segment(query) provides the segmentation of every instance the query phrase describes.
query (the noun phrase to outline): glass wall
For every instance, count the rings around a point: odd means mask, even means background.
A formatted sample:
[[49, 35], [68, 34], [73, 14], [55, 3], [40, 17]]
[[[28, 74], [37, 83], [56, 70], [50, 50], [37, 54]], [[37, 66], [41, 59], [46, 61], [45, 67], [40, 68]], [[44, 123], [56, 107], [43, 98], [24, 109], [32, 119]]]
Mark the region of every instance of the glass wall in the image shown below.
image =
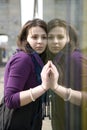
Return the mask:
[[[65, 52], [61, 51], [56, 54], [56, 59], [54, 54], [54, 59], [52, 53], [49, 55], [48, 53], [48, 58], [51, 57], [51, 58], [58, 68], [59, 73], [62, 81], [60, 82], [59, 80], [60, 85], [62, 85], [67, 88], [70, 88], [79, 92], [81, 92], [82, 96], [81, 100], [80, 105], [78, 105], [75, 103], [77, 99], [72, 103], [69, 101], [65, 102], [63, 98], [53, 92], [49, 92], [48, 96], [49, 95], [51, 95], [52, 105], [52, 129], [55, 130], [61, 130], [59, 129], [66, 130], [86, 130], [87, 128], [87, 122], [86, 124], [87, 118], [87, 92], [86, 94], [87, 88], [87, 82], [86, 84], [87, 76], [87, 31], [87, 14], [86, 16], [87, 6], [86, 8], [87, 1], [85, 0], [47, 0], [43, 1], [43, 18], [48, 22], [53, 19], [58, 18], [56, 19], [61, 19], [65, 21], [75, 28], [77, 30], [78, 40], [78, 50], [80, 50], [79, 56], [78, 57], [78, 53], [73, 52], [77, 50], [77, 48], [71, 53], [69, 48], [66, 49], [67, 54], [69, 54], [68, 57], [65, 55]], [[51, 35], [48, 35], [48, 44], [52, 44], [51, 43], [54, 37], [54, 36], [51, 31]], [[63, 52], [63, 54], [66, 56], [61, 58], [61, 55], [59, 58], [60, 52]], [[68, 24], [67, 26], [67, 30], [70, 31], [69, 28]], [[72, 54], [73, 56], [74, 62], [72, 59]], [[57, 32], [54, 34], [58, 34]], [[73, 37], [71, 36], [72, 38], [70, 39], [73, 39]], [[56, 30], [58, 29], [53, 29]], [[71, 96], [72, 97], [73, 93]]]

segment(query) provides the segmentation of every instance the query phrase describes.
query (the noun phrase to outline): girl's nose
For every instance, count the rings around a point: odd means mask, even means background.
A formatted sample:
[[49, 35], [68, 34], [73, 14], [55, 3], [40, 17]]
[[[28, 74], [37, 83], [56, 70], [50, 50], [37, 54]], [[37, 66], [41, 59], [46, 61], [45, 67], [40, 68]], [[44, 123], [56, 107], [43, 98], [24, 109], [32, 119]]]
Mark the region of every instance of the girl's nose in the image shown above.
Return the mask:
[[40, 36], [38, 39], [38, 43], [42, 43], [42, 38]]
[[55, 43], [59, 43], [57, 42], [59, 41], [57, 37], [55, 37], [54, 40]]

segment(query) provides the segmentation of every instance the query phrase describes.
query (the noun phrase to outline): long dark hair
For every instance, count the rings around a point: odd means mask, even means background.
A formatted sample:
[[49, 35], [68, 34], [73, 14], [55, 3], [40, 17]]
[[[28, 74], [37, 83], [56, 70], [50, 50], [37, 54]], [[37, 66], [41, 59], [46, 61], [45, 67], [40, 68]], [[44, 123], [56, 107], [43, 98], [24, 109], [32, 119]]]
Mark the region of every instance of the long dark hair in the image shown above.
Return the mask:
[[72, 51], [76, 49], [76, 47], [77, 49], [79, 45], [78, 42], [78, 35], [77, 31], [74, 27], [69, 24], [71, 23], [69, 23], [64, 20], [56, 18], [53, 19], [49, 21], [47, 26], [48, 28], [48, 34], [52, 28], [53, 30], [53, 28], [58, 26], [61, 27], [65, 28], [67, 35], [69, 35], [70, 40], [69, 45], [69, 46], [71, 50]]
[[[69, 37], [70, 40], [69, 43], [67, 43], [63, 49], [59, 52], [58, 53], [54, 58], [53, 56], [53, 61], [55, 65], [56, 65], [60, 75], [59, 76], [59, 80], [58, 80], [60, 84], [65, 85], [66, 82], [67, 85], [66, 86], [70, 84], [69, 82], [70, 80], [69, 81], [70, 75], [70, 71], [71, 73], [70, 68], [71, 70], [70, 66], [71, 67], [70, 65], [72, 64], [70, 58], [72, 52], [76, 49], [78, 49], [78, 44], [79, 46], [78, 41], [78, 39], [77, 30], [67, 22], [61, 19], [58, 19], [57, 18], [50, 20], [48, 23], [48, 34], [53, 28], [57, 27], [61, 27], [65, 28], [66, 32]], [[68, 63], [67, 65], [65, 64]], [[67, 73], [67, 77], [66, 75]]]
[[47, 25], [45, 21], [40, 19], [32, 19], [34, 20], [30, 20], [25, 23], [20, 32], [18, 36], [17, 44], [19, 48], [20, 49], [25, 51], [29, 51], [30, 50], [26, 50], [25, 46], [27, 45], [27, 49], [29, 46], [26, 44], [28, 44], [27, 39], [27, 38], [29, 31], [30, 28], [33, 27], [39, 26], [39, 27], [43, 28], [43, 29], [46, 33], [47, 35]]
[[[24, 51], [28, 53], [30, 53], [34, 51], [31, 47], [27, 41], [27, 38], [29, 31], [30, 28], [38, 26], [42, 28], [46, 33], [47, 35], [47, 25], [45, 21], [41, 19], [35, 18], [37, 19], [30, 20], [25, 23], [20, 32], [18, 36], [17, 43], [17, 45], [19, 49]], [[41, 58], [44, 59], [45, 59], [46, 55], [46, 54], [45, 50], [41, 55], [40, 53]]]

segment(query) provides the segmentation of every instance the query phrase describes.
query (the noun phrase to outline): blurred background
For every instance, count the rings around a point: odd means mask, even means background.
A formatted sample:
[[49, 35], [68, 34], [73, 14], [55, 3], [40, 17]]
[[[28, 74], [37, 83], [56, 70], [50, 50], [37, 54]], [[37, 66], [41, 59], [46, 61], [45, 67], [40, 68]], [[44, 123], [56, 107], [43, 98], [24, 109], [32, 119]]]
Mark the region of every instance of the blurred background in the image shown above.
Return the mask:
[[14, 0], [0, 0], [0, 64], [4, 62], [6, 62], [15, 49], [16, 47], [16, 42], [17, 36], [22, 25], [28, 20], [33, 18], [38, 17], [47, 21], [51, 20], [53, 18], [61, 18], [69, 22], [77, 28], [79, 34], [80, 48], [84, 51], [82, 52], [86, 53], [87, 47], [87, 14], [86, 16], [87, 8], [87, 0]]
[[[75, 26], [78, 32], [79, 41], [80, 45], [79, 46], [83, 53], [87, 55], [87, 5], [87, 0], [0, 0], [0, 64], [1, 66], [5, 64], [8, 60], [16, 48], [16, 44], [17, 36], [21, 28], [27, 20], [29, 20], [35, 18], [39, 18], [43, 19], [48, 22], [50, 20], [54, 18], [60, 18], [65, 20]], [[4, 68], [0, 67], [0, 92], [2, 95], [3, 83], [3, 78]], [[47, 129], [45, 128], [45, 130], [49, 130]], [[86, 119], [85, 122], [86, 124]], [[2, 88], [1, 86], [2, 84]], [[48, 123], [47, 121], [46, 123]]]

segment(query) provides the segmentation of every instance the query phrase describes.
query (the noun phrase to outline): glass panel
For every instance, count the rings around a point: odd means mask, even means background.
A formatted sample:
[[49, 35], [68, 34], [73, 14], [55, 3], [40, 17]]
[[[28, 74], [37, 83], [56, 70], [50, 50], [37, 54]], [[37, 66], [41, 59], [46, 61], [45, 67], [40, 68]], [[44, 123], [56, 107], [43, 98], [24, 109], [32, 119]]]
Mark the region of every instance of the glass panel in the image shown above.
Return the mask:
[[[86, 4], [87, 4], [86, 0], [80, 1], [82, 0], [46, 0], [48, 1], [43, 1], [43, 9], [44, 7], [43, 17], [48, 23], [48, 55], [48, 59], [51, 59], [57, 67], [57, 68], [59, 72], [59, 79], [58, 83], [66, 88], [65, 91], [66, 95], [70, 96], [68, 101], [64, 101], [64, 100], [61, 96], [60, 91], [63, 91], [59, 89], [59, 90], [58, 94], [57, 92], [49, 91], [48, 94], [51, 98], [52, 109], [51, 107], [52, 113], [51, 112], [52, 120], [52, 129], [55, 130], [61, 130], [59, 129], [66, 130], [83, 130], [87, 129], [87, 122], [86, 124], [87, 118], [87, 81], [86, 83], [87, 77], [87, 35], [86, 37], [87, 31], [87, 17], [86, 13], [87, 9]], [[58, 20], [50, 21], [56, 18]], [[69, 87], [70, 88], [69, 91], [67, 91]], [[82, 97], [80, 97], [80, 94], [82, 94]], [[73, 32], [76, 30], [77, 33]], [[68, 37], [64, 38], [66, 37], [64, 36], [70, 36]], [[76, 94], [76, 95], [73, 94], [77, 93]], [[67, 26], [66, 28], [64, 27]], [[75, 30], [72, 29], [74, 28]], [[75, 90], [77, 91], [72, 91]], [[63, 97], [63, 92], [62, 95]]]

